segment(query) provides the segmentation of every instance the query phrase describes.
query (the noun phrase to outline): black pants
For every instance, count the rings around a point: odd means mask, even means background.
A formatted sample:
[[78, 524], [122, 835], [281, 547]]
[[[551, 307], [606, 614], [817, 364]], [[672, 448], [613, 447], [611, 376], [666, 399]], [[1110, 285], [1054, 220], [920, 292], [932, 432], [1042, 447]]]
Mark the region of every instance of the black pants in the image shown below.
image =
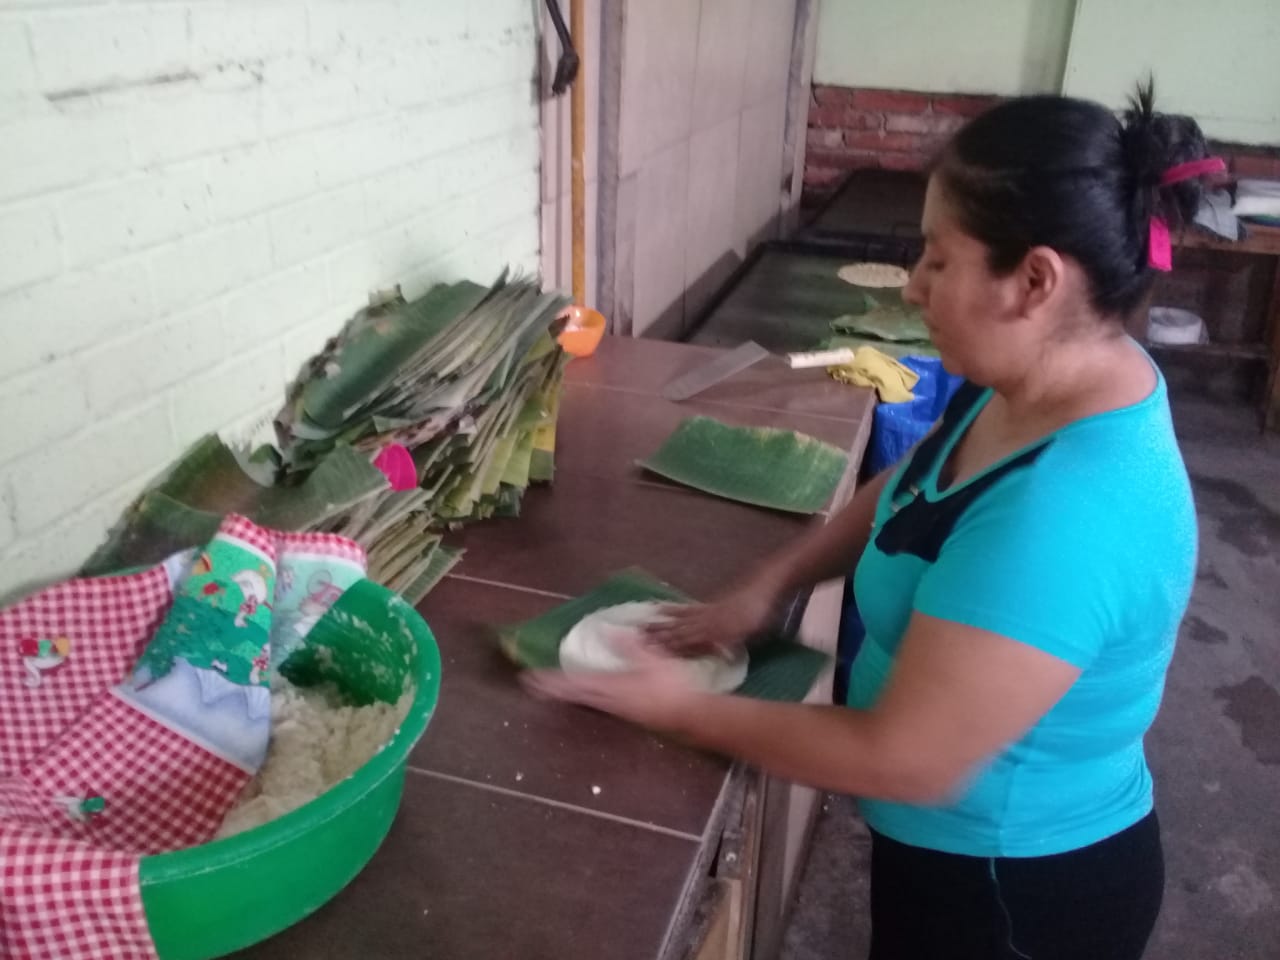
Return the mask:
[[872, 927], [871, 960], [1139, 960], [1161, 907], [1165, 870], [1158, 822], [1154, 811], [1132, 827], [1088, 847], [1056, 855], [1031, 858], [986, 858], [955, 855], [909, 846], [872, 832], [871, 905]]

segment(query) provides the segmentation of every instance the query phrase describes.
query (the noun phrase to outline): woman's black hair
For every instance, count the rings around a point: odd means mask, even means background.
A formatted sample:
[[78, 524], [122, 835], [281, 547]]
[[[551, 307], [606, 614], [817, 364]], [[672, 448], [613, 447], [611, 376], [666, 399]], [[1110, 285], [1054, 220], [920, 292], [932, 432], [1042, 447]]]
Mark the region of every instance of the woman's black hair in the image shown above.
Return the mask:
[[987, 245], [991, 270], [999, 275], [1012, 271], [1033, 246], [1045, 245], [1079, 262], [1089, 279], [1094, 307], [1103, 315], [1125, 319], [1143, 302], [1155, 277], [1149, 262], [1149, 230], [1152, 217], [1162, 216], [1173, 230], [1191, 221], [1200, 203], [1201, 187], [1198, 177], [1161, 187], [1161, 174], [1175, 164], [1203, 158], [1208, 152], [1203, 134], [1192, 118], [1154, 113], [1154, 83], [1149, 80], [1137, 90], [1122, 120], [1100, 104], [1066, 97], [1034, 96], [1009, 100], [974, 119], [943, 148], [932, 169], [964, 230]]

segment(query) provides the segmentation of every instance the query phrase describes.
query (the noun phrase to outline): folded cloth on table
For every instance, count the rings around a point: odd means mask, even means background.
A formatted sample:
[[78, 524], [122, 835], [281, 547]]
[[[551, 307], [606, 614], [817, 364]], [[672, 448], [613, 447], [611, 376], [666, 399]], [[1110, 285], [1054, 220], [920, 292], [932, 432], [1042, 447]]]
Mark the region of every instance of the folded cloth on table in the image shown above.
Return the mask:
[[888, 403], [906, 402], [915, 398], [911, 390], [919, 380], [918, 374], [900, 362], [871, 346], [863, 346], [856, 349], [853, 360], [845, 364], [829, 368], [829, 374], [837, 380], [854, 385], [876, 389], [880, 401]]
[[1273, 218], [1280, 217], [1280, 180], [1258, 179], [1240, 179], [1236, 186], [1236, 197], [1232, 212], [1238, 217], [1256, 217]]
[[1240, 225], [1237, 215], [1233, 212], [1231, 196], [1225, 189], [1205, 191], [1194, 219], [1195, 224], [1230, 241], [1240, 240]]

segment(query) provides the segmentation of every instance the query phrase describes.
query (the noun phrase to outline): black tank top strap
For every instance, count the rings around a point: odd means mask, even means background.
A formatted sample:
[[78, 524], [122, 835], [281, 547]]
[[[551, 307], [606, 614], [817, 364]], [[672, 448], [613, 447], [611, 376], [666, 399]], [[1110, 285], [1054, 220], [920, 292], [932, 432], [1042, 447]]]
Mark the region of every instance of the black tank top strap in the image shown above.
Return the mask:
[[920, 482], [937, 458], [941, 450], [958, 425], [980, 400], [985, 389], [966, 380], [958, 388], [945, 409], [938, 428], [922, 441], [900, 475], [893, 491], [895, 499], [907, 491], [918, 488]]

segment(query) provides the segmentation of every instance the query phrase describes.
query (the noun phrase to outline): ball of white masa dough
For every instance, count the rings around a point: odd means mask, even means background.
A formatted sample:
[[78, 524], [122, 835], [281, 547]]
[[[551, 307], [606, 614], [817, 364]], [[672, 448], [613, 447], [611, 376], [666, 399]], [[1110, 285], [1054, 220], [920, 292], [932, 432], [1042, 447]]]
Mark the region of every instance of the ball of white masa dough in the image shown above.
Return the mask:
[[[560, 667], [567, 672], [613, 672], [625, 670], [630, 666], [629, 660], [615, 649], [614, 642], [620, 632], [629, 628], [638, 630], [662, 619], [660, 604], [649, 602], [630, 602], [599, 610], [585, 617], [571, 629], [562, 642], [559, 652]], [[740, 650], [728, 658], [714, 654], [682, 659], [682, 663], [695, 687], [708, 692], [726, 693], [737, 689], [746, 678], [749, 659], [746, 650]]]

